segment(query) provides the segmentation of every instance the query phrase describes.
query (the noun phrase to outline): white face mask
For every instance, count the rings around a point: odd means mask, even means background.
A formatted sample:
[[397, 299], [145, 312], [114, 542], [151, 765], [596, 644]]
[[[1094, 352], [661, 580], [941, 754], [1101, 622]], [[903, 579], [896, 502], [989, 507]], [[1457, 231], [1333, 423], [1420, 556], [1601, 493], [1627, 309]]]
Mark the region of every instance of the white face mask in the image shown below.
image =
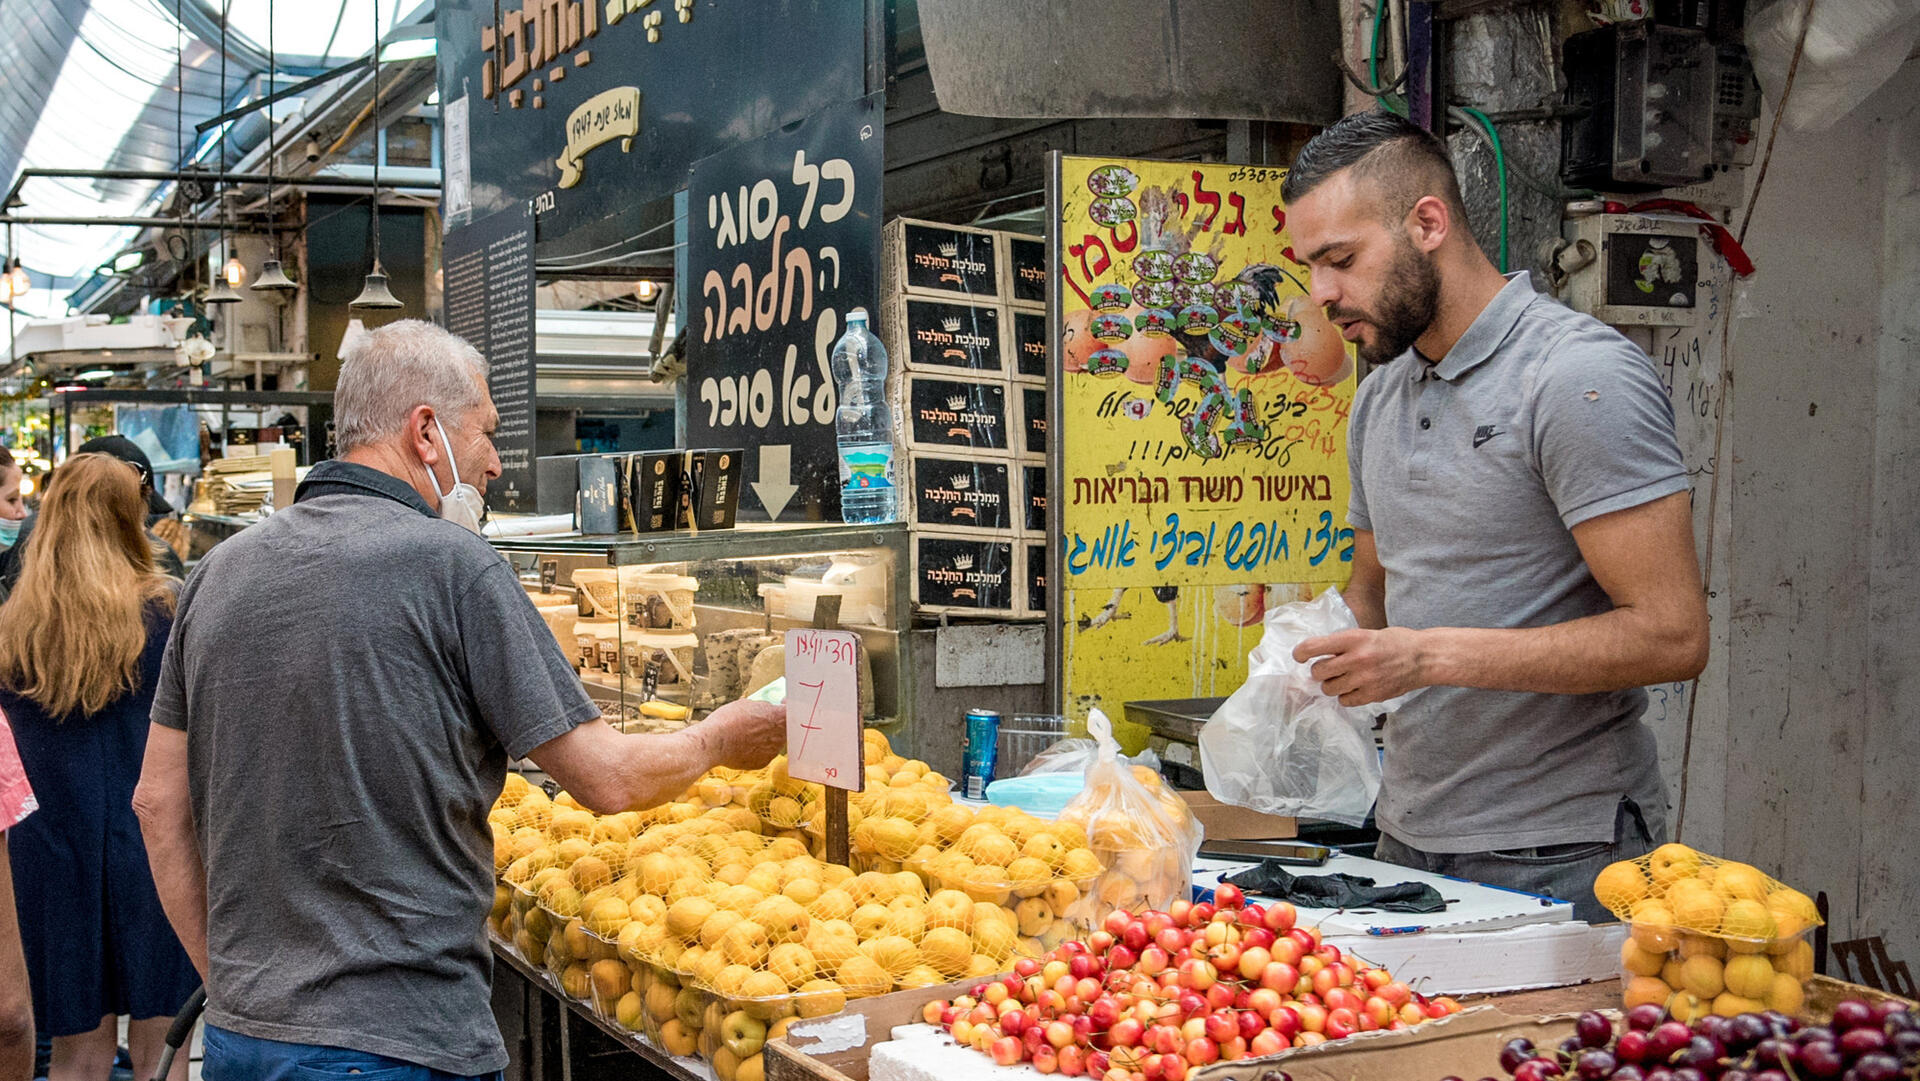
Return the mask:
[[445, 493], [440, 492], [437, 479], [429, 468], [429, 474], [440, 502], [439, 511], [441, 517], [462, 526], [477, 535], [482, 533], [481, 522], [486, 510], [483, 497], [477, 489], [460, 481], [458, 470], [449, 441], [437, 416], [434, 423], [442, 438], [453, 480], [452, 488]]

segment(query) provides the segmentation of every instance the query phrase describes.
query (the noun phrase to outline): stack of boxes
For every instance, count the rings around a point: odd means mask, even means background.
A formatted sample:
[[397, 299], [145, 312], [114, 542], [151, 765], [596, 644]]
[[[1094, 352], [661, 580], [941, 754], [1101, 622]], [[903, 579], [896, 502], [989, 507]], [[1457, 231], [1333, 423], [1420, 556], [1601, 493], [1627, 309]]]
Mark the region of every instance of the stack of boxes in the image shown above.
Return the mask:
[[885, 227], [880, 326], [893, 366], [890, 380], [902, 431], [906, 514], [911, 526], [914, 604], [924, 612], [1010, 617], [1043, 615], [1045, 596], [1047, 370], [1044, 242], [1027, 236], [897, 218]]

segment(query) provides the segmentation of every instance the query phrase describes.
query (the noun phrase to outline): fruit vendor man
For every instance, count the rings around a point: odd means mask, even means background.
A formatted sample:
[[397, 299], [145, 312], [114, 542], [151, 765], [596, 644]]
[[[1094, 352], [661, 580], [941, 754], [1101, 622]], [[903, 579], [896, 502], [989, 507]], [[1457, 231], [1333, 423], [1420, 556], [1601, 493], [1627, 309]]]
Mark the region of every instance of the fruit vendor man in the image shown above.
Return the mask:
[[1707, 662], [1707, 614], [1692, 532], [1688, 479], [1675, 440], [1671, 405], [1646, 355], [1615, 330], [1536, 293], [1525, 271], [1502, 276], [1474, 241], [1445, 144], [1402, 118], [1371, 111], [1339, 120], [1303, 148], [1284, 185], [1294, 246], [1311, 268], [1311, 297], [1375, 370], [1359, 387], [1350, 418], [1351, 524], [1356, 532], [1349, 600], [1361, 629], [1310, 640], [1295, 649], [1328, 693], [1353, 706], [1413, 695], [1387, 719], [1377, 855], [1394, 863], [1573, 900], [1578, 919], [1609, 919], [1592, 897], [1594, 875], [1609, 862], [1642, 854], [1664, 838], [1666, 803], [1653, 734], [1641, 721], [1647, 684], [1693, 679]]
[[666, 802], [713, 766], [760, 767], [784, 747], [784, 708], [738, 702], [673, 735], [624, 735], [607, 726], [509, 565], [478, 535], [481, 488], [500, 472], [484, 360], [465, 342], [426, 322], [400, 321], [375, 330], [342, 365], [334, 398], [337, 459], [314, 466], [291, 505], [212, 550], [186, 582], [163, 663], [142, 777], [135, 796], [161, 901], [207, 985], [206, 1081], [361, 1074], [397, 1079], [496, 1076], [508, 1059], [490, 1008], [490, 953], [483, 924], [493, 902], [493, 847], [487, 815], [511, 759], [528, 756], [588, 807], [609, 812]]

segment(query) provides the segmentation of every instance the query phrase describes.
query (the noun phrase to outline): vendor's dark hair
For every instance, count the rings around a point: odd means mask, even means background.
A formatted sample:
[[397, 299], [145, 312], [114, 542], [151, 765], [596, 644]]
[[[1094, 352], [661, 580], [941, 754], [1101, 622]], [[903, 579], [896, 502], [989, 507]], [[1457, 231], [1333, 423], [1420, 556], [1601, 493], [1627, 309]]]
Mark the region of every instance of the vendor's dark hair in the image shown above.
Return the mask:
[[1431, 194], [1441, 198], [1452, 210], [1457, 228], [1467, 228], [1464, 205], [1454, 167], [1445, 145], [1439, 138], [1403, 117], [1378, 109], [1347, 115], [1312, 138], [1298, 154], [1282, 186], [1282, 199], [1290, 203], [1303, 197], [1333, 175], [1349, 168], [1375, 185], [1381, 196], [1383, 213], [1394, 220], [1403, 216], [1419, 199]]

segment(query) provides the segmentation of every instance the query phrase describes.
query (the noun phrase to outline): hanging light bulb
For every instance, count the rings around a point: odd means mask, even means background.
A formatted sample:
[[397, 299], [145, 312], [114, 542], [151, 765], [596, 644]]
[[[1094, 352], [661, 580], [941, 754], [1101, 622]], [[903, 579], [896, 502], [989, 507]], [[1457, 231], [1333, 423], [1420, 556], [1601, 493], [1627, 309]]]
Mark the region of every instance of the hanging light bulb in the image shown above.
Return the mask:
[[4, 291], [6, 299], [10, 301], [25, 295], [31, 289], [31, 279], [27, 272], [19, 263], [17, 259], [10, 259], [0, 291]]
[[658, 296], [658, 284], [650, 279], [644, 279], [635, 281], [634, 294], [637, 300], [643, 303], [650, 303]]
[[232, 254], [222, 268], [222, 276], [228, 286], [237, 287], [245, 280], [245, 269], [236, 254]]

